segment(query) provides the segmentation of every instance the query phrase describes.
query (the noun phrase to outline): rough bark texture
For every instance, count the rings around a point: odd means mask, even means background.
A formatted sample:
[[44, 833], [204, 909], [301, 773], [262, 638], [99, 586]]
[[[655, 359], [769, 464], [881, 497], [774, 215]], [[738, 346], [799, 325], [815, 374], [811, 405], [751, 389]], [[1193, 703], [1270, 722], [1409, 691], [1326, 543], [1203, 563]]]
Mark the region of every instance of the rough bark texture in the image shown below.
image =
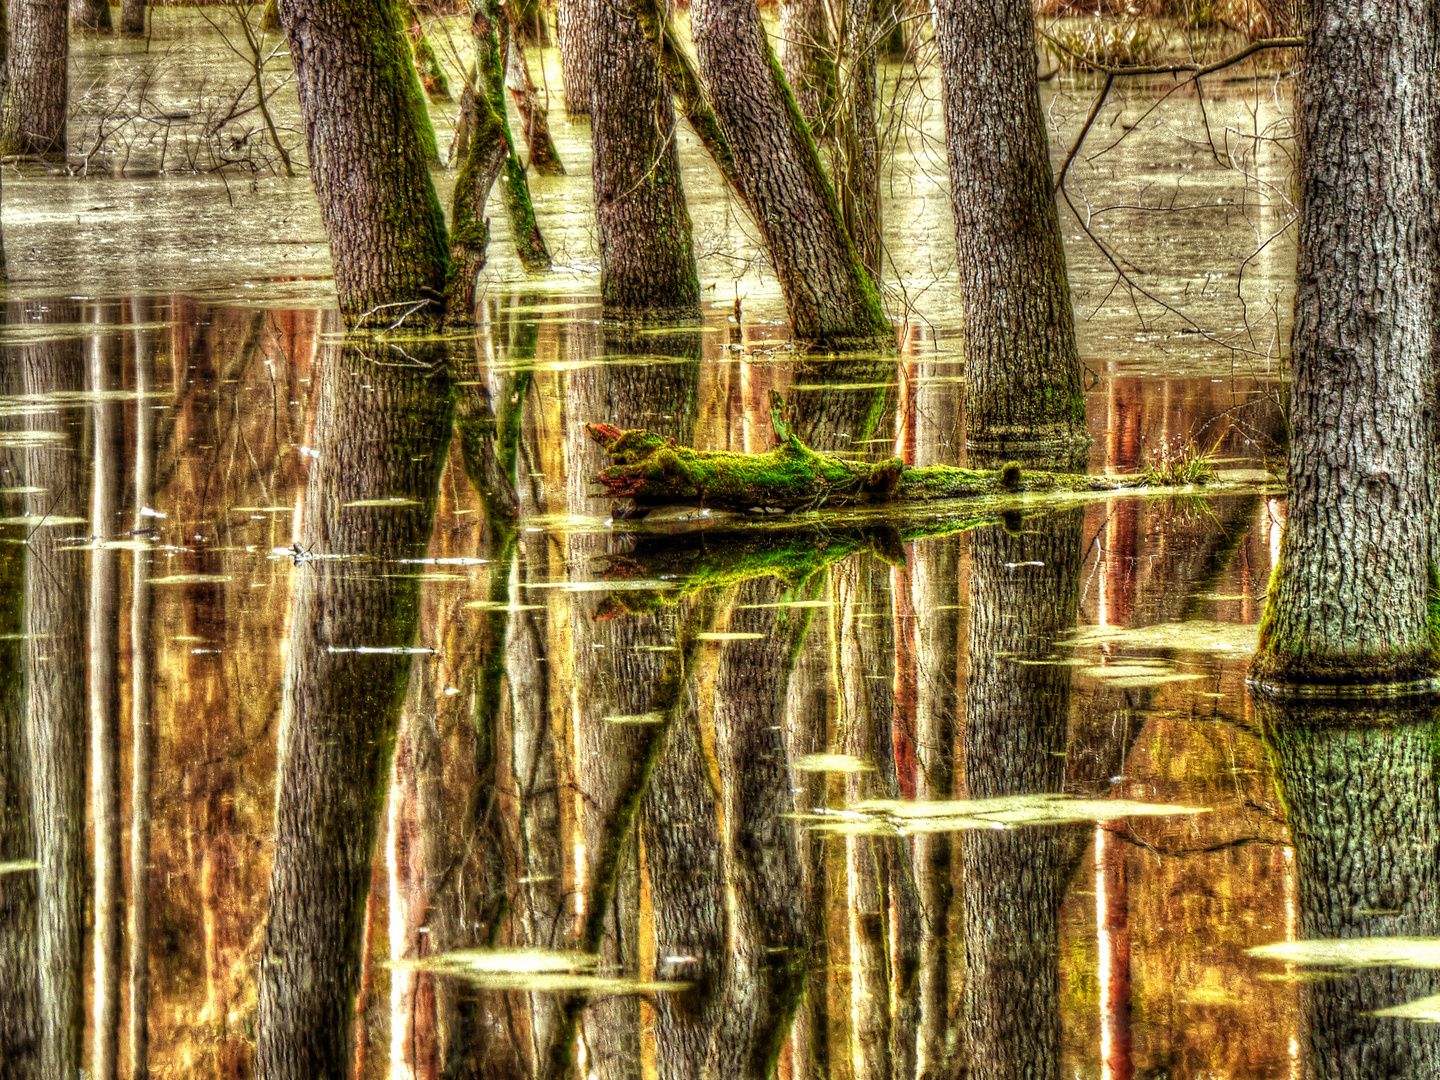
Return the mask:
[[844, 221], [866, 267], [879, 281], [882, 259], [881, 151], [876, 121], [878, 102], [875, 45], [877, 0], [847, 0], [844, 4], [843, 44], [840, 85], [844, 87], [846, 107], [840, 122], [840, 133], [837, 178]]
[[1294, 335], [1288, 518], [1280, 559], [1271, 583], [1253, 674], [1266, 683], [1390, 683], [1435, 677], [1435, 629], [1430, 612], [1436, 571], [1431, 480], [1435, 450], [1433, 330], [1435, 284], [1431, 149], [1433, 29], [1429, 6], [1397, 0], [1376, 3], [1365, 12], [1327, 0], [1310, 0], [1305, 9], [1306, 59], [1296, 110], [1300, 152], [1299, 262]]
[[[259, 992], [256, 1071], [263, 1080], [348, 1077], [350, 1066], [348, 1040], [360, 975], [362, 924], [388, 765], [412, 660], [402, 652], [357, 653], [358, 647], [405, 649], [414, 646], [420, 583], [412, 578], [384, 578], [352, 561], [321, 559], [298, 570], [280, 718], [274, 860]], [[449, 440], [451, 412], [446, 385], [413, 370], [375, 365], [365, 355], [334, 349], [325, 359], [313, 443], [317, 453], [306, 489], [301, 546], [322, 554], [365, 555], [384, 559], [421, 557], [426, 550], [435, 505], [436, 485]], [[346, 505], [395, 495], [413, 501], [389, 506]]]
[[333, 262], [339, 306], [348, 324], [389, 325], [410, 312], [407, 326], [430, 324], [442, 317], [448, 248], [444, 217], [429, 174], [428, 163], [436, 157], [435, 139], [411, 56], [397, 0], [369, 4], [354, 0], [280, 0], [279, 9], [293, 60], [313, 179]]
[[461, 98], [461, 122], [468, 135], [454, 189], [450, 241], [450, 261], [447, 280], [445, 310], [447, 322], [456, 327], [476, 322], [475, 298], [478, 274], [486, 263], [489, 238], [488, 220], [485, 215], [489, 192], [504, 168], [508, 149], [502, 120], [496, 114], [489, 97], [467, 87]]
[[816, 137], [821, 139], [827, 134], [837, 94], [834, 50], [823, 0], [785, 0], [780, 6], [781, 61], [783, 73], [794, 94], [798, 107]]
[[8, 108], [13, 118], [14, 144], [5, 150], [62, 161], [67, 153], [68, 53], [67, 9], [65, 0], [19, 0], [9, 7], [9, 74], [11, 82]]
[[[1079, 600], [1084, 513], [1077, 510], [1022, 524], [1018, 536], [1001, 526], [973, 533], [969, 637], [970, 669], [966, 698], [964, 745], [969, 799], [1061, 791], [1069, 713], [1071, 669], [1063, 665], [1018, 663], [1051, 657], [1057, 636], [1073, 623]], [[963, 1022], [970, 1075], [996, 1080], [1058, 1080], [1060, 1069], [1059, 911], [1068, 875], [1067, 838], [1078, 826], [1021, 828], [1011, 831], [970, 830], [960, 836], [964, 870], [965, 968], [963, 990]]]
[[556, 19], [558, 42], [561, 60], [564, 108], [569, 115], [586, 115], [591, 107], [591, 64], [594, 53], [591, 8], [592, 0], [558, 0]]
[[681, 180], [673, 107], [651, 46], [625, 0], [601, 0], [593, 5], [593, 40], [602, 60], [592, 72], [592, 178], [601, 260], [601, 290], [606, 318], [628, 321], [697, 319], [701, 312], [691, 224]]
[[795, 337], [821, 346], [841, 348], [876, 344], [893, 345], [893, 334], [875, 285], [845, 227], [837, 198], [825, 175], [814, 141], [771, 49], [754, 0], [697, 0], [692, 9], [692, 28], [699, 67], [721, 131], [733, 155], [739, 189], [757, 224], [781, 285]]
[[70, 11], [71, 29], [76, 32], [109, 33], [113, 31], [113, 23], [109, 4], [109, 0], [70, 0]]
[[968, 432], [973, 450], [992, 456], [1043, 451], [1072, 467], [1083, 464], [1088, 443], [1080, 363], [1047, 142], [1036, 79], [1035, 26], [1031, 0], [937, 1], [935, 17], [940, 54], [952, 203], [955, 215], [962, 310]]
[[[1295, 846], [1302, 939], [1406, 936], [1430, 938], [1440, 933], [1440, 861], [1440, 813], [1433, 759], [1434, 703], [1314, 708], [1277, 702], [1261, 696], [1258, 710], [1277, 765], [1277, 776]], [[1437, 973], [1383, 966], [1301, 984], [1305, 1076], [1335, 1080], [1432, 1076], [1440, 1072], [1440, 1029], [1433, 1024], [1372, 1016], [1373, 1011], [1436, 994]]]

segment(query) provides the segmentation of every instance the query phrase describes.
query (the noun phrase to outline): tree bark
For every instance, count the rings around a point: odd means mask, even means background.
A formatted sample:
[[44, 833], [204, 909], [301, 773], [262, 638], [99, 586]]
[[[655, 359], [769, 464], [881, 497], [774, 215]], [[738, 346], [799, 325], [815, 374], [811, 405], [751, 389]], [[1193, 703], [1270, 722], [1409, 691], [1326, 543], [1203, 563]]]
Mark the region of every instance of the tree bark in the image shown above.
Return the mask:
[[408, 326], [434, 325], [443, 317], [448, 256], [444, 216], [429, 175], [429, 162], [436, 158], [435, 137], [411, 57], [397, 0], [354, 6], [343, 0], [280, 0], [279, 9], [293, 60], [313, 179], [333, 263], [339, 305], [348, 325], [389, 325], [404, 318]]
[[876, 280], [880, 280], [882, 265], [881, 151], [876, 122], [878, 104], [876, 50], [877, 0], [843, 0], [843, 43], [840, 85], [844, 88], [846, 107], [841, 118], [837, 178], [844, 221], [864, 263]]
[[[360, 973], [362, 924], [388, 764], [412, 662], [406, 651], [416, 638], [419, 582], [412, 578], [384, 578], [345, 560], [321, 559], [297, 570], [280, 721], [274, 864], [260, 975], [256, 1069], [261, 1080], [348, 1077], [350, 1057], [347, 1045]], [[300, 546], [320, 553], [390, 559], [422, 556], [428, 543], [440, 472], [450, 437], [451, 405], [446, 385], [429, 372], [378, 365], [363, 353], [335, 349], [325, 358], [313, 442], [317, 453], [306, 489]], [[393, 496], [409, 501], [383, 506], [354, 504]], [[361, 653], [358, 648], [391, 649], [395, 652]]]
[[1034, 17], [1031, 0], [996, 0], [984, 3], [938, 0], [935, 12], [936, 39], [939, 43], [952, 203], [955, 216], [962, 308], [967, 421], [972, 457], [1032, 456], [1039, 452], [1067, 469], [1083, 466], [1088, 443], [1080, 361], [1045, 129], [1038, 96]]
[[113, 31], [112, 17], [108, 0], [70, 0], [70, 10], [71, 30], [75, 32], [109, 33]]
[[407, 31], [411, 43], [412, 53], [417, 75], [428, 98], [433, 102], [448, 102], [452, 100], [447, 77], [426, 32], [420, 13], [413, 2], [407, 4], [406, 13], [408, 17]]
[[591, 106], [591, 65], [594, 57], [592, 5], [593, 0], [558, 0], [556, 11], [556, 24], [562, 72], [564, 110], [570, 115], [587, 115]]
[[1382, 684], [1433, 680], [1437, 674], [1433, 606], [1437, 579], [1434, 518], [1436, 249], [1432, 216], [1433, 155], [1433, 120], [1435, 31], [1428, 8], [1397, 0], [1379, 3], [1363, 17], [1344, 4], [1311, 0], [1305, 10], [1307, 47], [1296, 120], [1300, 151], [1299, 262], [1294, 331], [1288, 517], [1280, 558], [1269, 592], [1251, 677], [1272, 685], [1307, 683]]
[[34, 155], [47, 160], [64, 160], [67, 152], [68, 72], [68, 40], [66, 0], [20, 0], [7, 12], [10, 19], [9, 52], [10, 97], [9, 106], [14, 126], [14, 144], [4, 149], [24, 155]]
[[[1277, 777], [1295, 846], [1302, 939], [1321, 939], [1401, 936], [1431, 938], [1440, 933], [1440, 877], [1436, 855], [1440, 840], [1440, 811], [1433, 758], [1434, 702], [1306, 706], [1259, 695], [1256, 700], [1263, 729], [1277, 766]], [[1370, 1015], [1376, 1011], [1437, 993], [1437, 973], [1381, 966], [1300, 985], [1306, 1075], [1336, 1080], [1435, 1075], [1440, 1069], [1440, 1031], [1436, 1025]]]
[[528, 151], [527, 168], [542, 176], [564, 175], [565, 171], [550, 133], [547, 111], [534, 84], [524, 49], [525, 37], [513, 11], [507, 4], [505, 13], [508, 30], [506, 56], [506, 85], [521, 117], [523, 132]]
[[461, 98], [461, 123], [467, 134], [461, 165], [454, 188], [445, 310], [447, 322], [454, 326], [473, 325], [476, 317], [475, 300], [478, 274], [486, 262], [490, 236], [486, 208], [489, 192], [504, 168], [508, 151], [502, 119], [497, 116], [488, 96], [467, 86]]
[[[146, 27], [146, 13], [147, 5], [145, 0], [122, 0], [120, 33], [124, 35], [131, 36], [143, 35]], [[278, 24], [265, 29], [279, 29]]]
[[816, 138], [823, 138], [828, 134], [837, 95], [837, 80], [834, 50], [823, 0], [785, 0], [780, 5], [781, 64], [784, 75], [794, 94], [798, 107]]
[[681, 178], [673, 107], [651, 47], [626, 0], [598, 0], [593, 6], [592, 39], [604, 62], [596, 64], [592, 76], [592, 179], [601, 261], [601, 292], [606, 318], [630, 322], [687, 320], [700, 318], [700, 293], [692, 237], [692, 226]]
[[755, 219], [785, 296], [792, 330], [797, 338], [823, 347], [851, 348], [878, 344], [893, 345], [893, 334], [876, 286], [845, 226], [838, 202], [824, 171], [813, 139], [771, 49], [754, 0], [697, 0], [691, 11], [698, 66], [719, 127], [733, 157], [738, 188]]

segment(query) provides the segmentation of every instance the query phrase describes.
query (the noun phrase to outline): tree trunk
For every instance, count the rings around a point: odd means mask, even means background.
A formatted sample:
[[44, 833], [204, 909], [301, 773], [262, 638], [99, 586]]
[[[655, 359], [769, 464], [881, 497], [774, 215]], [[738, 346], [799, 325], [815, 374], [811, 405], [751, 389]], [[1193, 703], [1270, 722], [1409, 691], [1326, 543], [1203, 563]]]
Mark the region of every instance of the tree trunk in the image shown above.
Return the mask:
[[1435, 408], [1434, 318], [1436, 253], [1431, 195], [1434, 143], [1414, 134], [1428, 129], [1433, 115], [1433, 29], [1430, 10], [1396, 0], [1376, 4], [1364, 17], [1345, 4], [1314, 0], [1307, 5], [1305, 66], [1296, 99], [1300, 162], [1299, 266], [1294, 329], [1288, 519], [1279, 562], [1269, 590], [1252, 677], [1273, 685], [1305, 683], [1382, 684], [1431, 680], [1437, 675], [1432, 607], [1437, 576], [1434, 532]]
[[1035, 23], [1031, 0], [997, 0], [985, 3], [938, 0], [934, 17], [940, 52], [949, 163], [961, 290], [968, 432], [973, 454], [990, 457], [1044, 454], [1063, 468], [1083, 467], [1088, 442], [1080, 360], [1075, 339], [1073, 312], [1036, 74]]
[[[1072, 625], [1079, 602], [1084, 512], [1076, 510], [1015, 524], [1024, 531], [1017, 535], [1000, 526], [971, 533], [972, 558], [969, 636], [970, 673], [966, 696], [965, 737], [967, 797], [977, 799], [1062, 790], [1070, 698], [1071, 669], [1063, 664], [1023, 663], [1051, 658], [1058, 636]], [[963, 987], [965, 1042], [971, 1074], [997, 1080], [1058, 1080], [1060, 1072], [1059, 910], [1068, 876], [1069, 839], [1079, 826], [1019, 828], [1011, 831], [971, 830], [960, 835], [964, 872], [965, 969]]]
[[446, 74], [425, 31], [421, 16], [414, 3], [407, 3], [408, 30], [416, 72], [425, 93], [432, 102], [448, 102], [452, 100]]
[[558, 0], [557, 6], [556, 23], [562, 73], [564, 110], [570, 115], [587, 115], [590, 109], [592, 93], [591, 66], [594, 50], [592, 0]]
[[812, 136], [773, 55], [754, 0], [696, 0], [691, 13], [699, 68], [720, 129], [734, 159], [736, 183], [759, 228], [784, 293], [793, 332], [797, 338], [824, 347], [841, 348], [893, 343], [893, 333], [874, 282], [846, 229], [836, 196], [823, 170]]
[[90, 775], [91, 808], [94, 831], [94, 1006], [91, 1018], [94, 1040], [89, 1074], [99, 1080], [114, 1080], [118, 1071], [121, 992], [121, 951], [125, 906], [122, 878], [122, 847], [119, 696], [119, 551], [105, 544], [118, 536], [122, 483], [121, 466], [125, 453], [120, 407], [104, 396], [113, 391], [113, 338], [107, 335], [90, 338], [90, 389], [99, 395], [93, 408], [93, 473], [90, 528], [93, 546], [90, 556], [89, 667]]
[[113, 32], [113, 23], [108, 0], [70, 0], [70, 10], [71, 30], [75, 32], [109, 33]]
[[[1277, 778], [1294, 841], [1300, 912], [1300, 936], [1304, 939], [1411, 937], [1432, 938], [1440, 933], [1440, 883], [1435, 853], [1440, 840], [1440, 814], [1433, 756], [1434, 702], [1313, 706], [1282, 703], [1260, 695], [1258, 712], [1277, 767]], [[1373, 1012], [1437, 993], [1437, 973], [1383, 966], [1301, 984], [1306, 1075], [1334, 1080], [1368, 1080], [1373, 1077], [1430, 1076], [1440, 1073], [1440, 1027], [1405, 1019], [1376, 1018]]]
[[844, 25], [840, 85], [844, 88], [845, 110], [841, 117], [837, 178], [845, 226], [851, 235], [863, 261], [876, 280], [880, 280], [882, 257], [881, 152], [876, 122], [878, 104], [876, 50], [876, 11], [878, 0], [843, 0]]
[[339, 305], [348, 325], [389, 325], [401, 320], [411, 327], [435, 324], [442, 318], [448, 256], [444, 216], [429, 175], [429, 162], [436, 158], [435, 137], [411, 57], [397, 0], [386, 0], [352, 9], [336, 0], [280, 0], [279, 9], [293, 60], [314, 182], [333, 262]]
[[523, 132], [528, 150], [527, 167], [538, 175], [547, 176], [565, 175], [565, 170], [550, 134], [547, 111], [533, 82], [524, 49], [525, 40], [522, 28], [508, 4], [505, 13], [508, 27], [505, 82], [521, 118]]
[[447, 322], [456, 327], [474, 325], [477, 278], [487, 259], [489, 231], [486, 209], [489, 192], [504, 168], [508, 151], [502, 119], [496, 114], [488, 96], [467, 86], [461, 97], [461, 125], [467, 133], [461, 166], [454, 186], [450, 244], [450, 262], [447, 281], [445, 310]]
[[[85, 765], [86, 755], [85, 556], [60, 525], [48, 524], [35, 528], [28, 542], [25, 572], [25, 642], [27, 675], [26, 750], [31, 772], [31, 809], [39, 883], [36, 935], [38, 954], [40, 1073], [49, 1080], [77, 1080], [81, 1064], [84, 1012], [82, 945], [85, 897]], [[27, 480], [41, 490], [25, 497], [28, 518], [83, 519], [84, 472], [74, 411], [61, 411], [30, 417], [29, 425], [57, 434], [56, 440], [33, 443], [25, 451]], [[61, 341], [22, 348], [19, 359], [26, 395], [83, 390], [83, 364], [78, 341]], [[72, 305], [51, 303], [45, 315], [27, 305], [23, 321], [78, 322], [80, 312]]]
[[19, 0], [9, 10], [10, 26], [9, 49], [10, 97], [8, 106], [14, 127], [14, 144], [4, 149], [23, 155], [34, 155], [47, 160], [65, 160], [67, 151], [68, 73], [68, 40], [66, 0]]
[[[274, 864], [260, 975], [256, 1067], [261, 1080], [348, 1077], [348, 1040], [360, 975], [362, 922], [396, 721], [405, 697], [416, 633], [419, 582], [412, 578], [382, 578], [350, 561], [311, 561], [297, 570], [280, 721]], [[450, 436], [451, 405], [446, 386], [427, 372], [380, 365], [362, 352], [334, 349], [325, 359], [312, 443], [317, 451], [306, 488], [301, 547], [318, 553], [391, 559], [423, 556], [429, 540], [437, 484]], [[355, 504], [394, 496], [407, 500], [388, 506]]]
[[[131, 36], [144, 35], [146, 27], [146, 11], [147, 5], [145, 0], [122, 0], [120, 32], [124, 35]], [[279, 30], [279, 24], [267, 27], [262, 23], [262, 29], [271, 30]], [[270, 11], [273, 6], [274, 0], [268, 0], [266, 12]]]
[[837, 95], [837, 80], [834, 50], [823, 0], [784, 0], [780, 6], [781, 61], [783, 73], [792, 90], [798, 106], [813, 134], [822, 139], [828, 134]]
[[681, 180], [673, 107], [650, 45], [625, 0], [598, 0], [593, 6], [592, 40], [605, 62], [594, 67], [591, 104], [593, 165], [592, 179], [601, 259], [601, 288], [605, 318], [626, 321], [699, 319], [701, 310], [691, 224]]

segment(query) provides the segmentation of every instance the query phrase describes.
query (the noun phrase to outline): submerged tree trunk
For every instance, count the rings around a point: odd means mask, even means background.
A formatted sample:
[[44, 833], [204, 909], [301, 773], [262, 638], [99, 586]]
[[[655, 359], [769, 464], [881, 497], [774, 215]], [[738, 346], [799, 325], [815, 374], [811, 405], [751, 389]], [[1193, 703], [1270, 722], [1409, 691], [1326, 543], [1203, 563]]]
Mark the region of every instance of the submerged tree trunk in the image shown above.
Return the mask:
[[968, 430], [971, 448], [986, 457], [1043, 453], [1066, 469], [1083, 466], [1088, 445], [1080, 359], [1036, 73], [1035, 23], [1031, 0], [996, 0], [984, 3], [937, 0], [935, 23], [940, 52], [952, 201], [955, 217], [964, 327], [963, 342]]
[[33, 155], [49, 160], [64, 160], [67, 150], [68, 80], [68, 39], [66, 0], [15, 0], [6, 11], [10, 21], [9, 54], [10, 95], [8, 106], [12, 119], [7, 122], [7, 129], [13, 125], [14, 144], [4, 149], [23, 155]]
[[1299, 277], [1295, 316], [1288, 519], [1251, 674], [1266, 684], [1325, 683], [1382, 684], [1434, 679], [1437, 673], [1432, 608], [1437, 579], [1435, 523], [1435, 249], [1432, 197], [1434, 139], [1416, 135], [1432, 124], [1434, 27], [1429, 9], [1394, 0], [1375, 4], [1364, 16], [1347, 5], [1317, 0], [1308, 5], [1304, 82], [1296, 98], [1300, 152]]
[[[280, 720], [274, 864], [260, 975], [256, 1067], [261, 1080], [348, 1078], [351, 1058], [348, 1044], [360, 975], [362, 922], [395, 727], [404, 700], [417, 628], [418, 580], [382, 577], [352, 561], [321, 559], [298, 568]], [[379, 365], [362, 353], [333, 350], [325, 359], [313, 444], [318, 452], [306, 487], [301, 547], [318, 553], [389, 559], [423, 557], [429, 539], [438, 479], [450, 437], [451, 406], [445, 378], [419, 369]], [[382, 495], [406, 500], [385, 506], [366, 505]]]
[[92, 32], [109, 33], [113, 31], [112, 17], [108, 0], [70, 0], [70, 8], [71, 30], [77, 32]]
[[734, 179], [759, 228], [784, 293], [795, 337], [820, 346], [840, 348], [893, 344], [893, 334], [877, 288], [845, 226], [836, 195], [824, 172], [815, 143], [770, 47], [755, 0], [696, 0], [692, 9], [692, 25], [700, 72], [721, 132], [734, 161]]
[[651, 46], [625, 0], [599, 0], [593, 6], [595, 22], [590, 31], [603, 62], [594, 65], [592, 103], [593, 189], [601, 259], [601, 288], [605, 317], [625, 321], [698, 319], [701, 311], [691, 223], [681, 179], [673, 108]]
[[468, 134], [462, 161], [454, 188], [450, 241], [450, 262], [446, 287], [445, 313], [447, 322], [455, 327], [475, 323], [475, 297], [478, 274], [486, 263], [489, 239], [489, 230], [486, 209], [489, 192], [504, 168], [508, 151], [502, 121], [496, 114], [488, 96], [467, 87], [461, 95], [461, 122]]
[[550, 134], [548, 115], [532, 78], [524, 49], [524, 37], [513, 13], [507, 4], [506, 15], [508, 32], [507, 38], [505, 82], [522, 121], [522, 128], [528, 151], [527, 167], [542, 176], [565, 175], [565, 170]]
[[429, 175], [429, 162], [436, 158], [435, 137], [411, 57], [398, 0], [384, 0], [352, 9], [338, 0], [278, 0], [294, 65], [312, 175], [334, 267], [338, 304], [348, 324], [389, 325], [401, 320], [411, 327], [437, 323], [443, 315], [448, 253], [444, 216]]
[[[1313, 705], [1279, 702], [1262, 695], [1256, 700], [1294, 841], [1302, 939], [1433, 937], [1440, 933], [1440, 879], [1434, 854], [1440, 842], [1440, 812], [1434, 762], [1435, 710], [1434, 701]], [[1368, 1080], [1373, 1077], [1432, 1076], [1440, 1072], [1440, 1027], [1411, 1020], [1376, 1017], [1373, 1013], [1437, 993], [1437, 973], [1398, 967], [1379, 967], [1301, 983], [1305, 1075], [1333, 1080]]]
[[556, 24], [562, 72], [564, 110], [571, 115], [587, 115], [591, 106], [591, 69], [594, 53], [592, 21], [590, 17], [592, 0], [558, 0], [556, 11]]

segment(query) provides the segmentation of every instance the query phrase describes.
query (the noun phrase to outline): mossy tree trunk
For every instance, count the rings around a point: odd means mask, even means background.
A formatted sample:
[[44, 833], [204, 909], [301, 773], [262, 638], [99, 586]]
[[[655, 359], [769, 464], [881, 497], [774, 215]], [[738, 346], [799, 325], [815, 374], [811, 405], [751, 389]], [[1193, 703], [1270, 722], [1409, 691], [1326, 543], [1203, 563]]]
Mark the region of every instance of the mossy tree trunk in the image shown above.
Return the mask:
[[601, 259], [601, 290], [606, 318], [628, 321], [699, 319], [701, 308], [691, 223], [681, 179], [673, 106], [651, 47], [626, 0], [594, 0], [592, 34], [600, 61], [592, 71], [592, 180]]
[[450, 239], [450, 250], [445, 307], [446, 319], [453, 327], [475, 323], [475, 297], [478, 274], [486, 262], [490, 235], [486, 210], [489, 193], [503, 170], [508, 152], [503, 122], [496, 114], [489, 97], [467, 86], [461, 97], [461, 125], [465, 133], [463, 154], [454, 189]]
[[972, 452], [988, 458], [1043, 454], [1063, 468], [1082, 467], [1088, 439], [1073, 312], [1036, 73], [1035, 23], [1031, 0], [995, 0], [979, 4], [961, 0], [937, 0], [934, 33], [939, 44], [952, 201], [955, 216], [962, 309], [967, 425]]
[[70, 0], [70, 18], [72, 32], [111, 33], [114, 29], [108, 0]]
[[1433, 75], [1434, 28], [1429, 10], [1401, 0], [1384, 0], [1361, 14], [1346, 4], [1312, 0], [1305, 9], [1306, 59], [1296, 99], [1300, 160], [1299, 268], [1294, 330], [1288, 518], [1279, 562], [1271, 583], [1252, 675], [1270, 685], [1316, 682], [1380, 684], [1432, 679], [1436, 673], [1435, 431], [1435, 228], [1433, 220], [1433, 136], [1429, 135], [1437, 83]]
[[[413, 578], [381, 578], [353, 561], [321, 559], [298, 568], [279, 727], [274, 859], [261, 969], [257, 1020], [256, 1075], [264, 1080], [344, 1078], [351, 1074], [350, 1035], [361, 970], [360, 944], [385, 781], [413, 658], [403, 652], [416, 643], [420, 584]], [[301, 546], [318, 553], [390, 559], [423, 557], [429, 540], [440, 474], [451, 435], [451, 398], [446, 382], [427, 371], [376, 365], [365, 353], [332, 349], [325, 358], [313, 442], [317, 452], [306, 487]], [[391, 505], [359, 505], [382, 496], [406, 499]], [[395, 651], [364, 653], [360, 647]]]
[[435, 325], [443, 316], [448, 256], [444, 215], [429, 174], [429, 162], [436, 158], [435, 138], [415, 69], [398, 0], [363, 3], [358, 0], [279, 0], [278, 7], [293, 59], [311, 169], [334, 268], [339, 305], [348, 325], [389, 325], [403, 318], [407, 326]]
[[447, 77], [426, 32], [421, 12], [414, 3], [407, 3], [405, 13], [408, 17], [407, 30], [411, 43], [414, 64], [423, 89], [432, 102], [448, 102], [452, 100]]
[[37, 156], [47, 160], [64, 160], [67, 151], [68, 79], [68, 41], [67, 8], [65, 0], [19, 0], [8, 5], [9, 30], [8, 53], [10, 85], [7, 107], [13, 119], [5, 127], [13, 129], [13, 144], [3, 148], [8, 152]]
[[[1433, 699], [1409, 703], [1309, 705], [1260, 696], [1257, 705], [1295, 847], [1301, 939], [1412, 937], [1432, 938], [1440, 934], [1440, 861], [1440, 813], [1434, 761], [1435, 711]], [[1435, 994], [1440, 988], [1440, 977], [1434, 972], [1384, 966], [1301, 983], [1304, 1075], [1337, 1080], [1367, 1080], [1372, 1077], [1431, 1076], [1440, 1072], [1440, 1027], [1411, 1020], [1374, 1017], [1373, 1012]]]
[[731, 177], [756, 222], [782, 288], [793, 332], [802, 341], [829, 348], [893, 346], [893, 334], [876, 286], [846, 228], [837, 197], [826, 176], [814, 140], [772, 50], [754, 0], [697, 0], [691, 11], [700, 75], [733, 166]]

